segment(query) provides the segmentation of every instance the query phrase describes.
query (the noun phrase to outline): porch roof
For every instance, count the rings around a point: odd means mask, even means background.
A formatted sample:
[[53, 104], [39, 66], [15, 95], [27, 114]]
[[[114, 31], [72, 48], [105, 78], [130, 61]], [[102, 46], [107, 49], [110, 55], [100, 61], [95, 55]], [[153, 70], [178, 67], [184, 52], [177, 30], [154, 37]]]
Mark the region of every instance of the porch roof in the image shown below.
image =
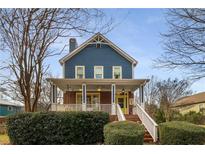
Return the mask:
[[116, 86], [116, 88], [124, 88], [132, 90], [136, 90], [138, 88], [142, 85], [145, 85], [148, 81], [149, 83], [149, 79], [74, 79], [56, 78], [47, 78], [47, 81], [51, 82], [51, 83], [56, 85], [56, 86], [62, 90], [64, 90], [68, 89], [68, 86], [82, 86], [80, 85], [85, 84], [89, 86], [108, 86], [112, 84], [115, 84]]

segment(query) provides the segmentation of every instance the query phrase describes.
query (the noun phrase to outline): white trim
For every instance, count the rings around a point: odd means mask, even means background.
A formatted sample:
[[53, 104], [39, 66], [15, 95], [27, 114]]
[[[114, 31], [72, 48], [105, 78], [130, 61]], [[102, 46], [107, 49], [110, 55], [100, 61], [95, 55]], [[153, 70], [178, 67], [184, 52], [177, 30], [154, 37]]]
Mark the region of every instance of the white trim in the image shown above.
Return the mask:
[[135, 67], [133, 62], [132, 65], [132, 79], [136, 78], [135, 77], [134, 70]]
[[87, 102], [87, 97], [86, 84], [82, 84], [82, 104], [86, 104]]
[[101, 67], [102, 71], [102, 78], [100, 79], [104, 79], [104, 66], [94, 66], [94, 79], [99, 79], [97, 78], [96, 77], [96, 67]]
[[82, 85], [82, 110], [85, 111], [86, 111], [87, 98], [87, 94], [86, 85], [84, 82]]
[[63, 74], [62, 73], [64, 79], [65, 77], [65, 63], [63, 63], [62, 68], [62, 72]]
[[77, 77], [77, 69], [78, 67], [82, 67], [83, 69], [83, 79], [85, 79], [85, 66], [81, 65], [76, 65], [75, 68], [75, 79], [79, 79]]
[[112, 115], [116, 115], [116, 108], [115, 99], [116, 89], [116, 85], [115, 84], [111, 84], [111, 99], [112, 109], [111, 113]]
[[118, 79], [122, 79], [122, 66], [112, 66], [112, 79], [116, 79], [114, 77], [114, 69], [116, 68], [120, 68], [120, 78]]
[[61, 65], [66, 61], [78, 53], [84, 48], [92, 42], [93, 39], [94, 41], [96, 37], [102, 37], [103, 41], [111, 47], [117, 52], [125, 58], [132, 63], [134, 63], [136, 65], [138, 63], [137, 60], [136, 60], [121, 49], [118, 47], [108, 39], [100, 33], [98, 33], [94, 35], [78, 47], [70, 53], [65, 56], [58, 61], [62, 64]]

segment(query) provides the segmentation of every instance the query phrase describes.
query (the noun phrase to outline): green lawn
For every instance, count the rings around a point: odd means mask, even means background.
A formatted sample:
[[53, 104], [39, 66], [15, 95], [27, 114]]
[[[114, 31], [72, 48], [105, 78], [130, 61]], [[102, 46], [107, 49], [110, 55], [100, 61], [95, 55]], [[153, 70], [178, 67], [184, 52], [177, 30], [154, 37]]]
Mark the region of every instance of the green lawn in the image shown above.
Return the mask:
[[0, 134], [0, 145], [5, 144], [9, 144], [9, 138], [7, 134]]

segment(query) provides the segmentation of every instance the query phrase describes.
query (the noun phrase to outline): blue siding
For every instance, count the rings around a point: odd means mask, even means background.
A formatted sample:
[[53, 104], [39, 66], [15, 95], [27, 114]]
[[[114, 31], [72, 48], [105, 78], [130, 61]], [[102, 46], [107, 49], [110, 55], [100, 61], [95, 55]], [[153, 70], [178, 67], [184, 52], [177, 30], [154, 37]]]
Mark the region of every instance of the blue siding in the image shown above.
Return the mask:
[[0, 103], [0, 116], [8, 116], [6, 115], [14, 114], [18, 112], [22, 111], [22, 107], [13, 106], [9, 106], [13, 109], [11, 110], [8, 109], [8, 105], [1, 105]]
[[94, 78], [94, 66], [98, 65], [103, 66], [104, 66], [104, 78], [112, 78], [112, 66], [122, 66], [122, 78], [127, 79], [131, 79], [132, 77], [132, 66], [131, 62], [130, 62], [122, 56], [120, 55], [113, 49], [107, 45], [102, 45], [101, 48], [96, 48], [96, 46], [94, 45], [88, 45], [87, 47], [67, 61], [66, 60], [65, 67], [65, 77], [68, 78], [75, 78], [75, 66], [78, 65], [84, 65], [85, 67], [85, 78]]

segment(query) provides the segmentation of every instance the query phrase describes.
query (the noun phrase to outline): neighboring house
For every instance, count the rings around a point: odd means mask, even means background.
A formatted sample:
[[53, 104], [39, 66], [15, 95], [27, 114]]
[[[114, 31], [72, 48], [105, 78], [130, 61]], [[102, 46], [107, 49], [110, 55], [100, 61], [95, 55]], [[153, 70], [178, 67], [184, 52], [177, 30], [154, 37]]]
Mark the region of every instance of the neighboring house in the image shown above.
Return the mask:
[[[63, 104], [78, 104], [78, 106], [83, 105], [88, 109], [85, 110], [91, 110], [101, 104], [101, 107], [108, 108], [116, 103], [119, 104], [124, 114], [128, 114], [132, 112], [132, 106], [134, 95], [135, 90], [139, 88], [143, 89], [143, 86], [150, 80], [146, 79], [134, 79], [134, 69], [138, 62], [132, 57], [122, 50], [101, 34], [97, 33], [81, 45], [77, 47], [77, 43], [75, 38], [70, 39], [70, 52], [59, 61], [62, 66], [63, 72], [63, 78], [51, 78], [47, 79], [55, 86], [56, 86], [64, 92], [63, 100]], [[53, 98], [53, 102], [56, 102], [56, 98], [54, 96]], [[55, 94], [55, 90], [53, 90], [53, 97]], [[140, 98], [143, 99], [142, 93]]]
[[185, 114], [191, 111], [199, 112], [200, 110], [205, 109], [205, 92], [201, 92], [203, 93], [200, 93], [189, 96], [184, 97], [177, 100], [172, 106], [174, 108], [180, 111], [180, 113]]
[[5, 96], [3, 92], [0, 92], [0, 116], [5, 116], [19, 112], [23, 111], [23, 104], [16, 102], [14, 102], [8, 99], [7, 96]]

